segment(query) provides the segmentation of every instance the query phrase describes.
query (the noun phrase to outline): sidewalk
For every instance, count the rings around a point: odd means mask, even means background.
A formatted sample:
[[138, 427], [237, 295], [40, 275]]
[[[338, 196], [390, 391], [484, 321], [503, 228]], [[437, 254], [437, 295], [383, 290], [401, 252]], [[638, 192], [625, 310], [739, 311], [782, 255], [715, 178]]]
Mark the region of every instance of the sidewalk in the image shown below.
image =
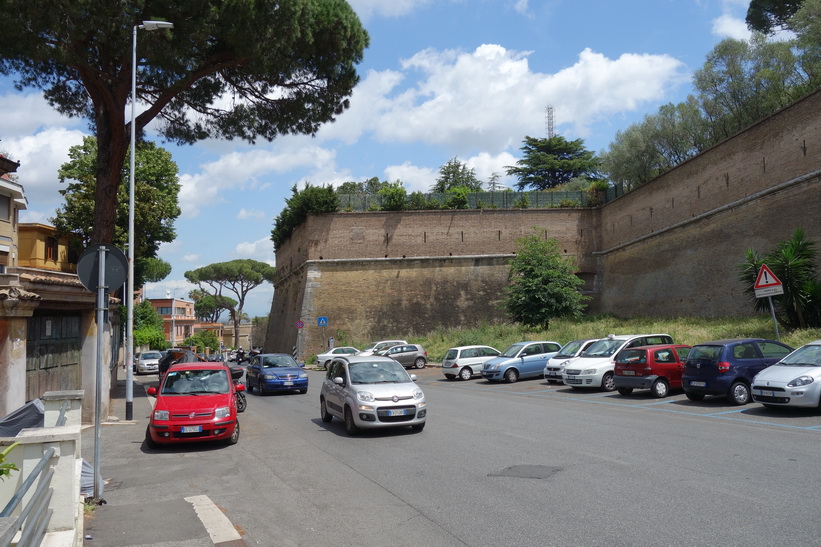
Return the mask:
[[[171, 489], [165, 486], [174, 482], [174, 469], [161, 464], [165, 458], [144, 447], [145, 430], [153, 407], [151, 398], [146, 394], [146, 388], [156, 384], [156, 375], [140, 377], [133, 382], [133, 420], [126, 421], [126, 380], [119, 380], [111, 395], [111, 416], [101, 424], [100, 457], [100, 471], [104, 481], [102, 496], [105, 503], [86, 512], [83, 545], [91, 547], [165, 546], [176, 547], [245, 546], [244, 542], [229, 521], [206, 497]], [[89, 463], [94, 464], [95, 438], [95, 427], [86, 427], [82, 434], [82, 455]]]

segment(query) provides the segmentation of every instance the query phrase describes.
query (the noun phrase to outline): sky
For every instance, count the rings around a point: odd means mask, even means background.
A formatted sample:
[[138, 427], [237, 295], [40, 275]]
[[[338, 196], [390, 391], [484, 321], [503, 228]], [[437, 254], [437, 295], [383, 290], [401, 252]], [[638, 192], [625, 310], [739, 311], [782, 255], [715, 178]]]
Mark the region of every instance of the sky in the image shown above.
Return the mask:
[[[617, 133], [668, 103], [678, 103], [692, 93], [691, 76], [714, 46], [724, 38], [749, 38], [744, 19], [749, 1], [736, 0], [349, 0], [370, 36], [370, 44], [358, 69], [360, 80], [351, 97], [349, 109], [313, 136], [287, 136], [250, 145], [239, 141], [207, 140], [184, 148], [163, 141], [148, 128], [147, 137], [171, 152], [179, 168], [181, 216], [176, 220], [177, 240], [161, 246], [159, 257], [173, 265], [168, 279], [145, 286], [147, 298], [186, 297], [193, 286], [186, 281], [183, 273], [208, 264], [249, 257], [276, 266], [270, 232], [294, 186], [334, 184], [377, 178], [390, 181], [401, 180], [408, 192], [430, 190], [441, 166], [456, 157], [485, 182], [496, 172], [510, 188], [517, 181], [504, 175], [506, 166], [516, 165], [524, 137], [547, 137], [546, 108], [553, 108], [554, 132], [572, 140], [582, 138], [589, 151], [604, 152]], [[11, 78], [0, 78], [0, 152], [21, 163], [17, 173], [28, 197], [28, 210], [21, 212], [20, 221], [47, 223], [62, 202], [57, 170], [68, 158], [68, 150], [90, 134], [86, 120], [63, 117], [49, 106], [37, 89], [15, 90]], [[274, 287], [266, 282], [249, 293], [244, 311], [252, 317], [269, 315]]]

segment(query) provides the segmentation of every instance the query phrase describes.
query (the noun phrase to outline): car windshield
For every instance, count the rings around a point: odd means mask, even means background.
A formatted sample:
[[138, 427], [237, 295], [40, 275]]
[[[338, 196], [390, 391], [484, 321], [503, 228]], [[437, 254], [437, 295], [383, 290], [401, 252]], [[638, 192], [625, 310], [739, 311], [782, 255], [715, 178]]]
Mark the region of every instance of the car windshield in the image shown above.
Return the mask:
[[571, 357], [575, 356], [581, 347], [584, 343], [584, 341], [571, 341], [564, 346], [555, 357]]
[[787, 356], [778, 364], [788, 366], [808, 366], [821, 367], [821, 345], [805, 345]]
[[688, 355], [688, 361], [701, 360], [718, 361], [722, 350], [724, 346], [708, 345], [704, 346], [694, 346]]
[[349, 364], [349, 370], [352, 384], [404, 383], [412, 381], [402, 365], [395, 362], [360, 362]]
[[230, 387], [226, 369], [199, 369], [197, 370], [172, 370], [166, 375], [161, 392], [162, 395], [187, 395], [220, 394], [228, 393]]
[[510, 346], [501, 353], [500, 356], [505, 357], [516, 357], [521, 351], [525, 344], [518, 343], [520, 344], [514, 344]]
[[297, 367], [296, 363], [291, 356], [283, 355], [281, 356], [263, 356], [261, 359], [261, 364], [262, 368], [276, 368]]
[[158, 352], [144, 352], [139, 355], [140, 360], [141, 359], [159, 359], [163, 356]]
[[610, 339], [603, 339], [594, 343], [585, 350], [581, 355], [581, 357], [594, 357], [592, 358], [608, 357], [612, 356], [625, 342], [624, 340]]

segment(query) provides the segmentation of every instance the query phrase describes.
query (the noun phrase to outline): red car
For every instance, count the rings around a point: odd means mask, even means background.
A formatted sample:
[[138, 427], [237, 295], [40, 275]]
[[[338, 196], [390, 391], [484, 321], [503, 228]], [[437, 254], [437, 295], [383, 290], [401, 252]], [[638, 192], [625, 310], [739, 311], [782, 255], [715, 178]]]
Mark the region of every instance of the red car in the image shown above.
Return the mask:
[[653, 345], [625, 349], [619, 352], [615, 358], [614, 379], [616, 388], [620, 394], [625, 396], [631, 394], [634, 389], [650, 389], [653, 395], [660, 398], [668, 395], [670, 390], [681, 388], [684, 362], [692, 346], [685, 345]]
[[158, 397], [147, 428], [145, 440], [148, 447], [153, 448], [166, 444], [208, 441], [219, 441], [229, 445], [237, 443], [240, 431], [235, 391], [244, 391], [245, 386], [232, 383], [230, 370], [224, 363], [206, 362], [193, 362], [172, 365], [162, 379], [160, 388], [150, 387], [147, 394]]

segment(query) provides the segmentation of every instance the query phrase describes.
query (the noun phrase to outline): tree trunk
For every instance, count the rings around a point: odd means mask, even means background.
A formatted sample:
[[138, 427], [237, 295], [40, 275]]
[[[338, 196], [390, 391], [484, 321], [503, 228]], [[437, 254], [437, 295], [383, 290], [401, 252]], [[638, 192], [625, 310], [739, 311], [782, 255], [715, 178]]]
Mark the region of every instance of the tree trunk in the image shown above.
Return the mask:
[[118, 192], [122, 179], [125, 158], [128, 150], [129, 140], [126, 135], [123, 114], [113, 116], [103, 107], [97, 106], [96, 122], [97, 138], [97, 165], [94, 222], [92, 231], [91, 244], [112, 243], [114, 239], [118, 207]]

